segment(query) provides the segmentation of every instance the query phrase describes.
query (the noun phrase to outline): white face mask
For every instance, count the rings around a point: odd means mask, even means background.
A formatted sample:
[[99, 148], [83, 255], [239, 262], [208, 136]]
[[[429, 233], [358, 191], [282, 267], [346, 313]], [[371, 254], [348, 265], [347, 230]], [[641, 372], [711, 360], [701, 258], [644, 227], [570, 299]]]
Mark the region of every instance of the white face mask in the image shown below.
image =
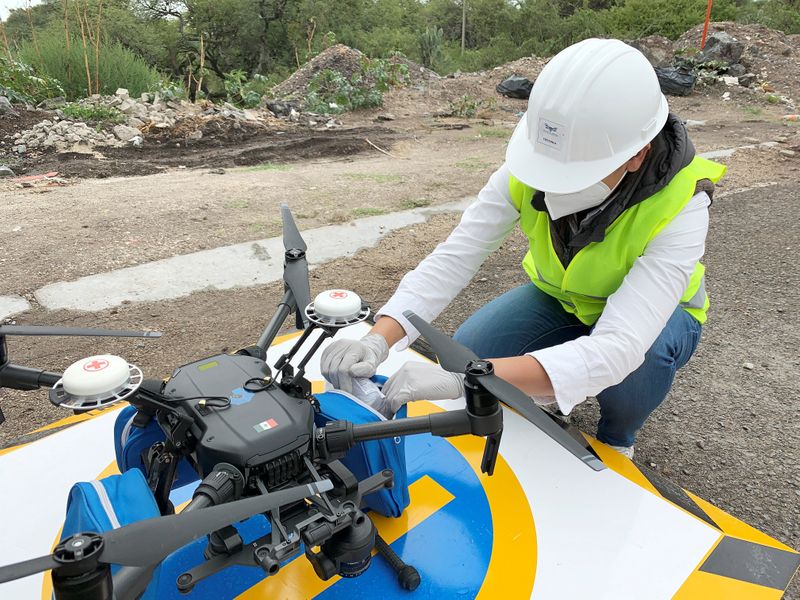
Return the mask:
[[544, 200], [549, 214], [552, 220], [556, 220], [564, 216], [575, 213], [598, 206], [611, 195], [611, 194], [619, 185], [624, 178], [624, 174], [613, 188], [609, 188], [606, 184], [601, 181], [589, 187], [577, 192], [563, 194], [551, 193], [545, 192]]

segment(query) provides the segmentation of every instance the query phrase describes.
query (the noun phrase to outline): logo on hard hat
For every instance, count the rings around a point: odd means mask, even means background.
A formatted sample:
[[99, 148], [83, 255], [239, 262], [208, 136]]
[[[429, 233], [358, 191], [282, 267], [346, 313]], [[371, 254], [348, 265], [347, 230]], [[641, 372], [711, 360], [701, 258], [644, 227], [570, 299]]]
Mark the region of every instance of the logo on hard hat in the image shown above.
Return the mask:
[[562, 142], [565, 135], [564, 133], [565, 127], [561, 124], [540, 117], [538, 132], [537, 141], [550, 148], [561, 151]]

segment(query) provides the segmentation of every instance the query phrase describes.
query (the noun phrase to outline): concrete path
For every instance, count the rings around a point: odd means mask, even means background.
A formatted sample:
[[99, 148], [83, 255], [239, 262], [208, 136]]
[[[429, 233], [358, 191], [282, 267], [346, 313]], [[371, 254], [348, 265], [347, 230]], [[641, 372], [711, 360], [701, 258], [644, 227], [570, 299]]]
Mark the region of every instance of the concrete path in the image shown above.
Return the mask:
[[30, 309], [30, 305], [24, 298], [17, 296], [0, 296], [0, 320], [2, 320]]
[[[35, 298], [45, 309], [64, 309], [94, 311], [114, 307], [126, 302], [156, 301], [181, 297], [203, 290], [257, 286], [282, 279], [284, 245], [281, 237], [267, 239], [211, 249], [81, 278], [73, 281], [56, 283], [45, 286], [35, 292]], [[310, 268], [373, 246], [389, 232], [411, 225], [424, 222], [433, 214], [447, 212], [462, 212], [475, 198], [466, 198], [460, 201], [428, 208], [422, 208], [354, 220], [348, 224], [327, 226], [301, 232], [309, 248], [308, 259]]]

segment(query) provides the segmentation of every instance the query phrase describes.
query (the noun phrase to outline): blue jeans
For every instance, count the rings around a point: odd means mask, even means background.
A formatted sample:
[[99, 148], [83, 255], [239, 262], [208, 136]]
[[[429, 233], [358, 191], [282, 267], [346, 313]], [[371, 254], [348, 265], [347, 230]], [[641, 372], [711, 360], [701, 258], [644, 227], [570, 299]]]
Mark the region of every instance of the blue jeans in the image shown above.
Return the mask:
[[[512, 357], [563, 343], [590, 333], [592, 329], [564, 311], [558, 301], [544, 293], [531, 283], [515, 288], [493, 300], [469, 317], [456, 332], [454, 338], [483, 358]], [[597, 438], [607, 444], [626, 447], [634, 444], [637, 433], [647, 418], [663, 401], [671, 387], [676, 371], [688, 362], [698, 343], [701, 333], [701, 325], [683, 309], [677, 308], [668, 321], [664, 329], [646, 354], [643, 364], [620, 383], [604, 390], [597, 395], [601, 414], [597, 430]]]

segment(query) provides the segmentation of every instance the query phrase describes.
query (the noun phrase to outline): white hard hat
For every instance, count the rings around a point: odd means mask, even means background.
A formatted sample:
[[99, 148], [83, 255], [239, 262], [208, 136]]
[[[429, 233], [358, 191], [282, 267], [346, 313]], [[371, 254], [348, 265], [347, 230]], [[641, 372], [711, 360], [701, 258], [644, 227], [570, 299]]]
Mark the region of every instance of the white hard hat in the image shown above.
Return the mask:
[[641, 52], [618, 40], [588, 39], [560, 51], [542, 70], [532, 89], [527, 112], [519, 122], [508, 144], [506, 162], [512, 174], [526, 185], [545, 192], [570, 193], [585, 189], [605, 178], [631, 158], [658, 134], [667, 120], [668, 106], [653, 68]]

